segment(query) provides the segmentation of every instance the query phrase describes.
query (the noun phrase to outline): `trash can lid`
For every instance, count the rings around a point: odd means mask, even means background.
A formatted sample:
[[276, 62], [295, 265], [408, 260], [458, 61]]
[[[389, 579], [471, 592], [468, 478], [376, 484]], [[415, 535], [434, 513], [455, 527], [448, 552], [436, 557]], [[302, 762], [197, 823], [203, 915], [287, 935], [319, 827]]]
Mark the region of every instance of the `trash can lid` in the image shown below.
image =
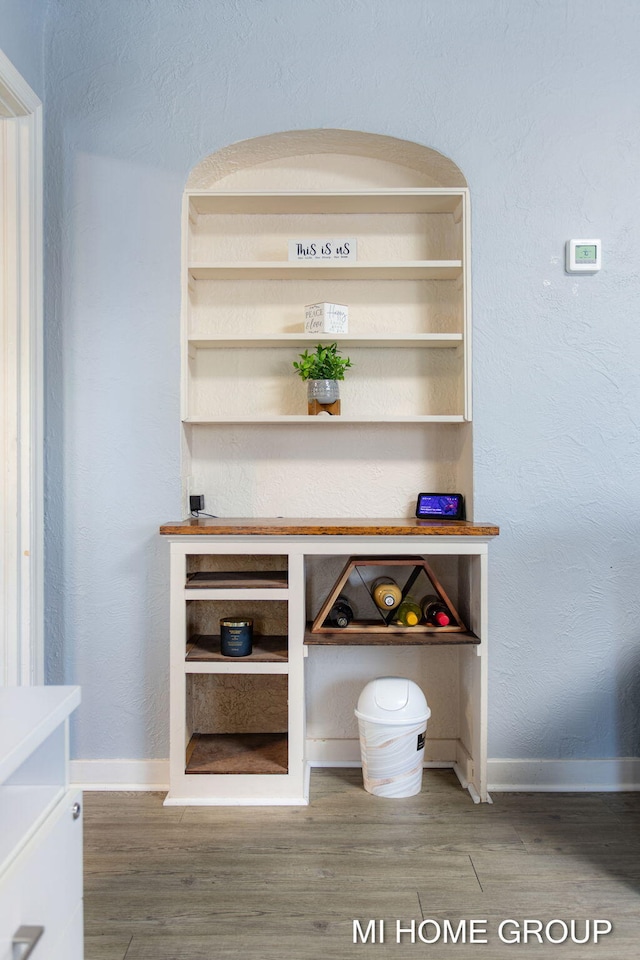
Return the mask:
[[403, 724], [427, 720], [432, 714], [421, 688], [411, 680], [397, 677], [382, 677], [369, 682], [361, 692], [355, 712], [356, 718], [365, 720], [390, 724]]

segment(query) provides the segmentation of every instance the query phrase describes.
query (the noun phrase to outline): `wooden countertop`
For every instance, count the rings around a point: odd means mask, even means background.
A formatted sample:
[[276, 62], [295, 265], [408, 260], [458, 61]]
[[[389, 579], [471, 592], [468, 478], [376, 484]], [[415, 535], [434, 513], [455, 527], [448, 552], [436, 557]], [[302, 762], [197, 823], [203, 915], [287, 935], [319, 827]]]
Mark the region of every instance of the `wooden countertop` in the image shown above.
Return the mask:
[[479, 524], [466, 521], [439, 521], [411, 519], [319, 518], [188, 518], [181, 521], [169, 522], [160, 526], [160, 534], [174, 536], [220, 536], [239, 535], [262, 536], [429, 536], [495, 537], [499, 534], [499, 527], [491, 524]]

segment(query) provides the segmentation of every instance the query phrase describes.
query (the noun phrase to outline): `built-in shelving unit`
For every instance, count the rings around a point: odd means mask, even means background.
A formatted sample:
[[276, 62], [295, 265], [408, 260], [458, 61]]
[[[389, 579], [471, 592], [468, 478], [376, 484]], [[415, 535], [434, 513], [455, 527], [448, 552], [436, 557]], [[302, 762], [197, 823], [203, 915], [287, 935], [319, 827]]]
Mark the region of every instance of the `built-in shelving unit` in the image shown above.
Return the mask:
[[[472, 517], [470, 241], [469, 195], [466, 186], [421, 186], [425, 183], [465, 183], [452, 163], [427, 150], [424, 170], [414, 159], [404, 167], [393, 143], [361, 170], [359, 134], [341, 158], [308, 162], [315, 150], [289, 154], [282, 170], [255, 160], [257, 169], [220, 172], [217, 162], [200, 164], [190, 179], [183, 206], [182, 402], [184, 507], [190, 493], [205, 493], [211, 512], [246, 514], [246, 519], [181, 521], [160, 528], [171, 544], [171, 786], [167, 803], [307, 803], [309, 763], [353, 762], [358, 753], [352, 704], [373, 670], [394, 672], [410, 650], [412, 668], [435, 706], [426, 754], [433, 763], [451, 763], [476, 799], [486, 799], [486, 550], [495, 526], [421, 524], [413, 520], [358, 520], [375, 503], [387, 509], [409, 490], [454, 488], [464, 494]], [[417, 553], [435, 564], [462, 612], [453, 631], [404, 631], [374, 623], [362, 608], [353, 628], [340, 634], [312, 627], [347, 557], [355, 555], [409, 557]], [[335, 341], [353, 364], [340, 388], [341, 414], [309, 416], [305, 386], [291, 365], [306, 348]], [[355, 261], [288, 261], [288, 241], [311, 237], [356, 238]], [[254, 646], [250, 657], [231, 660], [220, 653], [219, 618], [228, 615], [254, 618]], [[322, 301], [348, 305], [349, 325], [345, 336], [304, 333], [304, 307]], [[334, 504], [353, 519], [279, 519], [297, 509], [326, 516]], [[310, 190], [280, 189], [287, 184], [314, 184]], [[271, 190], [242, 189], [262, 182], [275, 185]]]
[[[476, 799], [486, 799], [486, 543], [499, 531], [491, 525], [433, 523], [422, 526], [419, 521], [227, 520], [199, 520], [166, 524], [160, 531], [171, 543], [171, 787], [166, 803], [248, 804], [307, 803], [309, 757], [318, 747], [305, 736], [308, 706], [304, 702], [308, 653], [333, 648], [449, 648], [458, 687], [448, 719], [439, 719], [446, 728], [446, 737], [428, 744], [427, 757], [453, 765]], [[376, 576], [390, 567], [408, 588], [422, 577], [445, 599], [456, 620], [452, 628], [400, 628], [367, 621], [365, 611], [348, 630], [324, 630], [325, 613], [337, 590], [355, 590], [351, 577], [365, 581], [364, 592], [371, 603], [365, 575]], [[240, 659], [220, 654], [219, 618], [254, 619], [253, 653]], [[318, 596], [318, 570], [328, 566], [337, 572]], [[449, 566], [447, 589], [435, 571]], [[426, 687], [427, 697], [440, 695], [438, 689]]]
[[[468, 281], [468, 196], [466, 188], [389, 188], [348, 192], [279, 193], [188, 191], [185, 198], [185, 221], [183, 354], [184, 358], [183, 422], [186, 430], [218, 424], [306, 423], [305, 385], [296, 378], [291, 365], [298, 352], [313, 343], [338, 341], [355, 363], [343, 392], [341, 424], [378, 423], [462, 423], [471, 419]], [[288, 239], [307, 236], [356, 236], [357, 261], [288, 261]], [[325, 300], [349, 305], [349, 335], [308, 336], [304, 332], [304, 305]]]

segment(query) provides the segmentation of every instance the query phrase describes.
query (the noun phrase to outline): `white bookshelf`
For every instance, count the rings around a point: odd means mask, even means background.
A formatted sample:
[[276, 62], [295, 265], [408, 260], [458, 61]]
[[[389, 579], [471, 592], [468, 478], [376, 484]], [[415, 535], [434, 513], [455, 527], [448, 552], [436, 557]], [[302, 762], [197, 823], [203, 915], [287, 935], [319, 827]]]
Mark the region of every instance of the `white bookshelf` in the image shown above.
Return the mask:
[[[353, 362], [343, 396], [341, 423], [459, 423], [471, 420], [468, 201], [467, 188], [388, 189], [345, 192], [186, 192], [184, 210], [183, 422], [188, 428], [219, 423], [306, 423], [305, 386], [296, 376], [291, 364], [299, 352], [315, 343], [336, 341]], [[288, 240], [311, 236], [349, 236], [357, 238], [357, 261], [287, 261]], [[349, 305], [349, 335], [341, 336], [304, 334], [304, 305], [324, 300]], [[384, 406], [376, 411], [376, 397], [385, 396]]]

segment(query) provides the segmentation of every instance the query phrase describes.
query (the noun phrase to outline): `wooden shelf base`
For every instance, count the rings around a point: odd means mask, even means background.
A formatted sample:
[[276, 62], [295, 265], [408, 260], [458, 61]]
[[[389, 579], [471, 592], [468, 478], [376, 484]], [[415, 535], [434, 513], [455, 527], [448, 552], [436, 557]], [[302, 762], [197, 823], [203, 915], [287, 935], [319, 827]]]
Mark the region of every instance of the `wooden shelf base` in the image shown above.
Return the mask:
[[305, 632], [304, 645], [360, 646], [443, 645], [480, 644], [480, 639], [470, 631], [444, 628], [430, 630], [418, 627], [406, 629], [398, 627], [385, 627], [369, 633], [366, 629], [355, 630], [352, 625], [346, 629], [332, 631], [324, 630], [320, 633], [311, 631], [310, 623]]
[[288, 662], [288, 636], [254, 636], [252, 653], [246, 657], [235, 658], [222, 655], [220, 651], [220, 635], [197, 635], [192, 637], [187, 646], [186, 660], [201, 662], [222, 662], [226, 663], [255, 661], [260, 662]]
[[198, 571], [187, 575], [186, 587], [190, 589], [253, 588], [271, 588], [278, 589], [288, 587], [288, 571], [235, 571], [229, 572], [207, 571]]
[[193, 734], [187, 749], [185, 774], [281, 774], [288, 774], [288, 738], [286, 733], [253, 733], [249, 734]]

